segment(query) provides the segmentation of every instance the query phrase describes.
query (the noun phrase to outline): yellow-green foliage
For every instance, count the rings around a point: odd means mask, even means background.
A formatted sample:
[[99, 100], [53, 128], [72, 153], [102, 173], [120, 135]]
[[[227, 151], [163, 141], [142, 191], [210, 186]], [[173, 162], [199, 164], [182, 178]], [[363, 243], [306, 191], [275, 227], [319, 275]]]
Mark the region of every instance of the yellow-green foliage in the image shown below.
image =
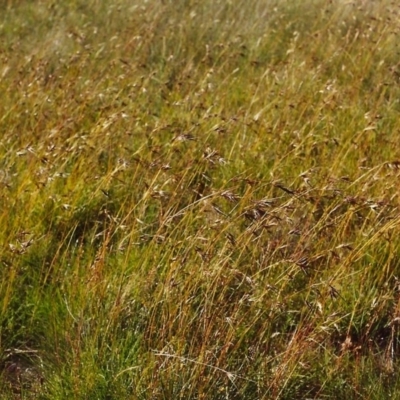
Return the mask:
[[4, 399], [206, 399], [399, 398], [399, 236], [400, 100], [399, 34], [400, 6], [391, 1], [259, 0], [101, 0], [36, 1], [2, 1], [0, 17], [0, 265], [0, 390]]

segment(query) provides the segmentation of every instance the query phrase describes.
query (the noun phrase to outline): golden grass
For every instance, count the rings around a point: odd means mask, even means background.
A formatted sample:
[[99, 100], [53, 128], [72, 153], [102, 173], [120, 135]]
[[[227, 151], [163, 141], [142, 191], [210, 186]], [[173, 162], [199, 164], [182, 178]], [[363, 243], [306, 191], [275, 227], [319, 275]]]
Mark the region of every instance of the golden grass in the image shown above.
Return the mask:
[[70, 1], [60, 2], [8, 2], [0, 19], [0, 149], [1, 219], [0, 347], [1, 390], [6, 398], [191, 399], [396, 398], [398, 390], [399, 247], [399, 118], [398, 7], [394, 2], [260, 1]]

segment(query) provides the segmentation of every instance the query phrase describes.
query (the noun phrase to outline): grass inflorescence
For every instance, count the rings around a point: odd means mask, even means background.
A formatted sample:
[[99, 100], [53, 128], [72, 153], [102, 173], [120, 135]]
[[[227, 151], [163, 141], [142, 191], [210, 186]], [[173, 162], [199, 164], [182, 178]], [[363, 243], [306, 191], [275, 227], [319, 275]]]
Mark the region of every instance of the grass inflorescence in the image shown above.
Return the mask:
[[389, 1], [166, 0], [58, 1], [4, 1], [0, 18], [0, 217], [1, 221], [0, 338], [0, 393], [8, 399], [193, 399], [397, 398], [399, 391], [400, 254], [399, 141], [400, 125], [399, 6]]

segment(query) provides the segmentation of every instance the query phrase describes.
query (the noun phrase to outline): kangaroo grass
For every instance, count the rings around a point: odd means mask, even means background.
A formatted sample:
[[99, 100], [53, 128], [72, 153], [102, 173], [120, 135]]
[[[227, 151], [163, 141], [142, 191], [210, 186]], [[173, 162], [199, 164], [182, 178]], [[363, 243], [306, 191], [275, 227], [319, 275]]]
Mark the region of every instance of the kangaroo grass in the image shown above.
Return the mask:
[[172, 0], [34, 2], [21, 0], [4, 2], [0, 20], [0, 222], [0, 391], [4, 399], [293, 399], [352, 398], [383, 399], [399, 397], [399, 191], [399, 107], [398, 18], [400, 10], [395, 2], [215, 0], [196, 1]]

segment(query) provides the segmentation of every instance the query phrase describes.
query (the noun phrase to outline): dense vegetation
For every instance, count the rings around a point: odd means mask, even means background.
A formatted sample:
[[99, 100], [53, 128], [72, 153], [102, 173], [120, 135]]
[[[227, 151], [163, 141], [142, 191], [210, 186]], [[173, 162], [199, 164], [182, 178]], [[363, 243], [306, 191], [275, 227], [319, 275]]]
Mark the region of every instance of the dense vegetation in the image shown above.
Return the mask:
[[400, 288], [400, 188], [400, 118], [399, 5], [390, 1], [262, 0], [102, 0], [34, 1], [2, 1], [0, 20], [0, 222], [0, 389], [2, 399], [356, 399], [400, 398], [399, 360]]

